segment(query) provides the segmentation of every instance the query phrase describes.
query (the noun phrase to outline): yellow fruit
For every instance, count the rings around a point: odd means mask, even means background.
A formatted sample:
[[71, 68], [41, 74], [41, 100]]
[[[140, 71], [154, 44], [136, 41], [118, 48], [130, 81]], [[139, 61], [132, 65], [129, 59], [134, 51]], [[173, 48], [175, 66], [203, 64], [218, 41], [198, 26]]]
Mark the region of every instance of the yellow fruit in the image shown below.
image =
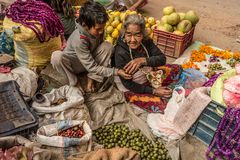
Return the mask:
[[109, 43], [113, 44], [114, 40], [112, 37], [108, 36], [107, 38], [106, 36], [106, 41], [111, 42]]
[[150, 28], [146, 28], [146, 30], [149, 36], [152, 32], [152, 30]]
[[114, 18], [115, 17], [120, 16], [121, 12], [117, 11], [116, 11], [114, 12], [113, 13]]
[[120, 21], [118, 20], [114, 20], [111, 24], [112, 27], [115, 28], [120, 24]]
[[154, 17], [149, 17], [148, 20], [147, 20], [150, 25], [154, 25], [156, 23]]
[[159, 24], [154, 24], [156, 25], [151, 26], [151, 30], [154, 30], [158, 25]]
[[108, 20], [106, 23], [106, 26], [109, 26], [110, 22]]
[[112, 26], [108, 26], [106, 29], [106, 33], [111, 34], [113, 32], [114, 28]]
[[132, 12], [129, 10], [128, 10], [124, 13], [129, 14]]
[[120, 31], [122, 27], [122, 23], [120, 23], [117, 27], [118, 31]]
[[146, 17], [144, 17], [145, 23], [148, 23], [148, 18]]
[[127, 15], [126, 13], [122, 13], [121, 12], [120, 17], [121, 22], [124, 22], [125, 18]]
[[160, 24], [160, 20], [156, 20], [156, 24]]
[[150, 28], [150, 24], [148, 23], [146, 23], [145, 26], [146, 28]]
[[108, 22], [111, 23], [113, 22], [114, 18], [111, 16], [110, 15]]
[[114, 16], [114, 20], [116, 20], [120, 21], [120, 16], [116, 16], [115, 18]]
[[153, 38], [153, 33], [151, 33], [149, 37], [152, 38]]
[[119, 34], [119, 31], [116, 29], [115, 28], [111, 35], [113, 39], [114, 38], [118, 38]]
[[130, 14], [137, 14], [137, 12], [135, 11], [131, 11]]

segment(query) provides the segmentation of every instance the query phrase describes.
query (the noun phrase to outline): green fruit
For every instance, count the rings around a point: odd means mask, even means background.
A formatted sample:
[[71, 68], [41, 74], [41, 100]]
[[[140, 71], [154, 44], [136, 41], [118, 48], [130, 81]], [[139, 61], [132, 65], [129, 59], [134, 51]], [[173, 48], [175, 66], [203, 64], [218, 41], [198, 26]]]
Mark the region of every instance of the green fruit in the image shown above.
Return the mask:
[[179, 14], [175, 13], [170, 14], [167, 18], [167, 23], [171, 25], [175, 25], [179, 23], [180, 19], [180, 18]]
[[180, 22], [177, 26], [177, 30], [182, 32], [185, 33], [189, 32], [190, 31], [192, 27], [192, 23], [188, 20], [184, 20]]
[[189, 11], [185, 14], [185, 18], [184, 19], [191, 21], [192, 25], [196, 25], [198, 23], [199, 19], [198, 15], [193, 11], [191, 10]]
[[178, 14], [180, 17], [180, 21], [184, 20], [186, 14], [182, 12], [178, 12]]
[[172, 6], [166, 6], [168, 7], [164, 7], [163, 10], [163, 15], [169, 15], [174, 12], [175, 12], [175, 8]]

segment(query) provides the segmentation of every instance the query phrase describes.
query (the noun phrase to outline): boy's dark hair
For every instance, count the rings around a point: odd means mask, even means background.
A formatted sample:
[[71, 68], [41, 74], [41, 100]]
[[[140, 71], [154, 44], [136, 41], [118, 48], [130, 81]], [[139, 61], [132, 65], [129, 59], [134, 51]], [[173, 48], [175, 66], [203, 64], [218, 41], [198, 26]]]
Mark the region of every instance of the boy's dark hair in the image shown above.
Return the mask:
[[80, 10], [78, 22], [82, 25], [85, 24], [89, 29], [97, 24], [103, 24], [107, 22], [108, 20], [108, 15], [105, 9], [100, 3], [92, 1], [88, 0], [90, 1], [85, 2], [84, 6], [81, 7]]

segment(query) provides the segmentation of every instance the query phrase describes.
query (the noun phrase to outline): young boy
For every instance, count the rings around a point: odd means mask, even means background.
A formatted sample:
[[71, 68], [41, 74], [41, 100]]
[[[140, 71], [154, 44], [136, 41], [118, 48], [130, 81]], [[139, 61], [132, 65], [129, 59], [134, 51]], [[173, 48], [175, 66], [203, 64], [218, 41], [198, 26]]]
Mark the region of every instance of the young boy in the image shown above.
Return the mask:
[[76, 28], [67, 41], [67, 45], [63, 52], [59, 51], [53, 52], [51, 60], [54, 69], [55, 69], [62, 74], [67, 76], [70, 86], [76, 86], [84, 93], [82, 87], [77, 78], [77, 74], [87, 71], [88, 72], [87, 76], [88, 76], [87, 88], [86, 92], [94, 92], [95, 90], [94, 81], [103, 82], [103, 77], [109, 77], [114, 75], [118, 75], [126, 79], [132, 79], [131, 75], [127, 74], [121, 69], [111, 68], [109, 67], [112, 50], [112, 44], [103, 41], [103, 36], [105, 24], [108, 20], [108, 16], [103, 6], [96, 2], [92, 1], [88, 1], [80, 8], [80, 15], [77, 21]]

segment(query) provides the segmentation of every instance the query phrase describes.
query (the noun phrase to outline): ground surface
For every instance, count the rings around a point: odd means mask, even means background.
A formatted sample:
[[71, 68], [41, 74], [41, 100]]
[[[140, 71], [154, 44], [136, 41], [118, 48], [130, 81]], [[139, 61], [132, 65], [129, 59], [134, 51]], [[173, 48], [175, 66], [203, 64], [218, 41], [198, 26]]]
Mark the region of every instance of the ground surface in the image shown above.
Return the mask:
[[205, 43], [209, 43], [219, 48], [226, 49], [230, 49], [233, 51], [240, 51], [240, 43], [237, 43], [236, 40], [240, 34], [240, 1], [238, 0], [196, 0], [149, 0], [149, 4], [143, 8], [148, 16], [152, 16], [158, 19], [162, 16], [162, 10], [165, 6], [172, 5], [179, 11], [185, 12], [189, 10], [193, 10], [197, 12], [200, 18], [200, 20], [196, 28], [194, 35], [194, 39]]

